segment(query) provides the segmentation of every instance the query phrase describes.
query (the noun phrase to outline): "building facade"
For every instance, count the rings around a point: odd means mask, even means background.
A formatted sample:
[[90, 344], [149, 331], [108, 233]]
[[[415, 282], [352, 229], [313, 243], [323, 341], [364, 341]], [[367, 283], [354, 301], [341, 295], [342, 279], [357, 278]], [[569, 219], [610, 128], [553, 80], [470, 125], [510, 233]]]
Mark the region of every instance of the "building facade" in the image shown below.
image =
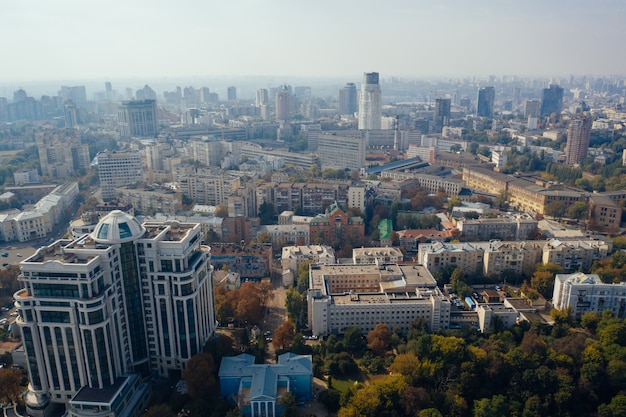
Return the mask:
[[581, 272], [577, 272], [572, 274], [556, 274], [553, 295], [553, 307], [559, 310], [564, 310], [571, 308], [572, 317], [580, 319], [585, 312], [596, 312], [601, 313], [606, 310], [610, 310], [614, 316], [620, 319], [626, 318], [626, 283], [622, 282], [617, 284], [609, 283], [603, 283], [597, 274], [585, 274]]
[[491, 86], [486, 87], [479, 88], [477, 103], [476, 114], [478, 117], [493, 118], [495, 95], [495, 89]]
[[364, 77], [359, 100], [358, 117], [358, 130], [381, 129], [382, 103], [381, 92], [379, 82], [379, 73], [375, 72], [370, 73], [364, 73]]
[[348, 83], [339, 91], [338, 110], [339, 114], [344, 115], [353, 115], [358, 111], [357, 103], [357, 89], [355, 83]]
[[565, 149], [565, 164], [571, 166], [578, 165], [586, 158], [589, 148], [592, 122], [592, 118], [588, 116], [581, 117], [573, 120], [569, 123], [567, 135], [567, 141]]
[[[92, 233], [73, 240], [61, 240], [41, 249], [21, 263], [20, 280], [25, 287], [14, 295], [19, 314], [17, 322], [21, 329], [27, 357], [30, 385], [26, 400], [31, 415], [41, 415], [49, 402], [67, 405], [73, 416], [93, 415], [93, 409], [77, 407], [85, 401], [105, 404], [129, 393], [119, 390], [125, 379], [137, 374], [143, 377], [180, 375], [189, 359], [198, 352], [212, 334], [216, 324], [214, 309], [209, 247], [201, 245], [200, 226], [196, 224], [152, 222], [141, 224], [133, 217], [118, 210], [104, 217]], [[140, 389], [133, 400], [143, 410], [148, 390]], [[84, 389], [91, 391], [91, 395], [80, 396]], [[103, 413], [103, 417], [120, 414]], [[112, 391], [117, 397], [110, 398]]]
[[134, 100], [122, 102], [118, 110], [118, 121], [120, 137], [126, 139], [133, 137], [156, 137], [158, 133], [156, 99], [147, 99], [145, 100]]
[[366, 145], [366, 138], [358, 136], [343, 135], [341, 134], [320, 132], [318, 136], [318, 149], [319, 161], [322, 169], [342, 169], [359, 170], [365, 167]]
[[307, 294], [308, 308], [308, 324], [314, 335], [325, 336], [332, 334], [343, 334], [348, 327], [358, 327], [365, 333], [374, 329], [377, 324], [383, 323], [407, 333], [411, 324], [417, 318], [423, 318], [428, 324], [431, 331], [445, 330], [449, 327], [451, 305], [436, 286], [436, 282], [428, 270], [420, 265], [410, 265], [402, 266], [391, 264], [385, 266], [348, 264], [336, 265], [315, 264], [310, 266], [309, 289]]
[[116, 197], [116, 189], [119, 187], [143, 182], [142, 167], [143, 169], [142, 157], [140, 152], [114, 152], [104, 151], [97, 154], [99, 178], [103, 201], [110, 201]]

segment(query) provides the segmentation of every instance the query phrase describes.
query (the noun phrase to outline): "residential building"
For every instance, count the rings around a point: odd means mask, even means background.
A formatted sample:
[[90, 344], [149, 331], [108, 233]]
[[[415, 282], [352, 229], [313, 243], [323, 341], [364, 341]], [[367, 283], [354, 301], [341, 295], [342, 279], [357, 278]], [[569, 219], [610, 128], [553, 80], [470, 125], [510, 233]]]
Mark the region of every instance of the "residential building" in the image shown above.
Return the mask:
[[617, 319], [622, 319], [626, 318], [626, 282], [614, 283], [603, 283], [597, 274], [585, 274], [581, 272], [569, 274], [556, 274], [552, 301], [555, 309], [564, 310], [571, 308], [572, 317], [579, 320], [585, 312], [596, 312], [601, 313], [606, 310], [610, 310]]
[[340, 115], [353, 115], [358, 111], [357, 103], [357, 89], [355, 83], [347, 83], [339, 92], [338, 107], [338, 111]]
[[215, 329], [215, 321], [209, 247], [201, 245], [200, 226], [193, 223], [165, 222], [148, 222], [141, 224], [133, 217], [121, 211], [114, 211], [101, 219], [93, 232], [73, 240], [61, 240], [42, 248], [21, 263], [20, 281], [24, 287], [14, 294], [19, 315], [16, 322], [21, 329], [28, 361], [29, 388], [25, 397], [27, 412], [34, 416], [45, 416], [49, 404], [65, 404], [69, 415], [77, 417], [90, 416], [97, 410], [104, 416], [139, 416], [148, 404], [149, 387], [134, 377], [160, 376], [166, 378], [181, 373], [192, 356], [200, 351]]
[[507, 217], [493, 218], [487, 218], [471, 220], [462, 220], [457, 222], [456, 225], [460, 232], [465, 241], [484, 241], [494, 239], [516, 241], [531, 239], [537, 232], [537, 226], [538, 222], [529, 216], [516, 216], [511, 218]]
[[375, 72], [370, 73], [364, 73], [364, 76], [359, 99], [358, 118], [358, 130], [381, 129], [382, 103], [381, 92], [379, 82], [379, 73]]
[[159, 213], [167, 215], [173, 215], [182, 209], [182, 193], [169, 188], [157, 186], [122, 186], [115, 190], [116, 200], [122, 203], [131, 205], [138, 214], [149, 215]]
[[333, 265], [321, 264], [312, 264], [310, 268], [309, 289], [307, 294], [308, 316], [308, 324], [314, 335], [325, 336], [332, 334], [343, 334], [348, 327], [358, 327], [365, 333], [373, 330], [378, 323], [386, 323], [392, 328], [408, 333], [411, 323], [417, 318], [424, 319], [432, 332], [448, 329], [450, 319], [450, 301], [441, 293], [428, 269], [421, 265], [403, 265], [391, 264], [383, 266], [371, 264], [366, 265], [350, 264]]
[[212, 174], [206, 171], [197, 169], [192, 172], [185, 172], [185, 174], [178, 176], [178, 180], [182, 194], [199, 204], [210, 205], [227, 205], [229, 196], [242, 186], [241, 177], [236, 175], [220, 174]]
[[90, 169], [89, 147], [87, 143], [82, 143], [78, 131], [74, 129], [43, 129], [35, 133], [35, 141], [37, 146], [42, 175], [52, 178], [64, 179], [70, 176], [78, 175], [81, 171], [86, 172]]
[[120, 137], [124, 139], [129, 139], [132, 137], [156, 137], [158, 133], [156, 99], [146, 99], [144, 100], [137, 100], [123, 101], [118, 110], [118, 122]]
[[228, 101], [236, 101], [237, 99], [237, 90], [235, 86], [229, 86], [227, 89], [227, 97]]
[[282, 86], [277, 89], [276, 93], [275, 104], [275, 120], [281, 120], [286, 121], [291, 119], [291, 115], [293, 106], [293, 100], [291, 92], [289, 86]]
[[258, 228], [257, 234], [257, 238], [263, 233], [267, 234], [270, 238], [272, 246], [279, 247], [286, 245], [309, 245], [310, 241], [310, 231], [308, 225], [263, 225]]
[[272, 245], [258, 244], [243, 246], [231, 243], [214, 243], [212, 253], [212, 263], [215, 269], [224, 269], [224, 265], [230, 271], [239, 273], [242, 279], [260, 280], [263, 278], [269, 277], [272, 253]]
[[560, 265], [564, 272], [587, 271], [590, 269], [594, 261], [606, 258], [610, 253], [612, 249], [612, 243], [607, 240], [570, 240], [550, 239], [545, 244], [543, 250], [542, 261], [544, 264], [549, 263], [554, 263]]
[[527, 100], [525, 101], [524, 110], [524, 117], [528, 119], [529, 118], [538, 118], [540, 114], [540, 101], [538, 100]]
[[256, 194], [257, 214], [261, 205], [265, 202], [273, 204], [277, 214], [285, 211], [299, 211], [306, 215], [316, 215], [322, 213], [335, 202], [342, 206], [348, 205], [348, 192], [350, 185], [349, 181], [339, 181], [322, 181], [306, 183], [276, 182], [266, 183], [262, 184], [256, 188]]
[[296, 355], [292, 353], [285, 353], [279, 356], [276, 364], [255, 364], [255, 357], [246, 353], [233, 357], [224, 357], [219, 369], [220, 391], [222, 397], [237, 405], [240, 413], [247, 417], [275, 417], [283, 415], [285, 409], [282, 404], [283, 396], [289, 391], [297, 402], [304, 402], [312, 399], [313, 368], [311, 355]]
[[574, 119], [569, 123], [567, 135], [567, 141], [565, 149], [565, 164], [571, 166], [580, 164], [586, 157], [588, 152], [591, 132], [592, 118], [586, 115], [582, 117]]
[[291, 269], [297, 273], [299, 268], [304, 262], [309, 261], [313, 263], [324, 263], [331, 264], [335, 263], [335, 256], [333, 248], [331, 246], [323, 245], [300, 245], [298, 246], [286, 246], [282, 248], [281, 259], [281, 265], [283, 270]]
[[116, 189], [126, 185], [135, 184], [143, 182], [142, 168], [143, 168], [141, 152], [114, 152], [104, 151], [97, 154], [98, 168], [102, 198], [105, 202], [116, 198]]

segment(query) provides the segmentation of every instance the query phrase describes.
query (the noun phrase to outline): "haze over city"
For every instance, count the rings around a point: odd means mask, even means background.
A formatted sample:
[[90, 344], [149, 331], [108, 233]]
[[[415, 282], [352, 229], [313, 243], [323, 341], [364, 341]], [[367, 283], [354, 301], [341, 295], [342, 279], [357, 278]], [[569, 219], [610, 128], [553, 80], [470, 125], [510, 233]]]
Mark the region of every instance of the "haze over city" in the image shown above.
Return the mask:
[[50, 1], [35, 0], [30, 2], [4, 1], [0, 24], [0, 36], [6, 40], [0, 49], [3, 59], [0, 78], [4, 84], [48, 80], [97, 81], [101, 82], [127, 78], [146, 80], [162, 77], [248, 76], [255, 75], [318, 77], [357, 77], [364, 71], [375, 69], [386, 76], [427, 77], [503, 74], [542, 76], [581, 74], [602, 75], [620, 73], [626, 66], [626, 57], [620, 53], [623, 37], [622, 22], [626, 12], [624, 2], [617, 0], [594, 1], [544, 2], [537, 0], [518, 2], [452, 0], [439, 2], [396, 0], [382, 3], [369, 0], [332, 2], [328, 0], [304, 3], [275, 0], [245, 0], [222, 2], [181, 1], [165, 2], [113, 0], [99, 5], [72, 0]]

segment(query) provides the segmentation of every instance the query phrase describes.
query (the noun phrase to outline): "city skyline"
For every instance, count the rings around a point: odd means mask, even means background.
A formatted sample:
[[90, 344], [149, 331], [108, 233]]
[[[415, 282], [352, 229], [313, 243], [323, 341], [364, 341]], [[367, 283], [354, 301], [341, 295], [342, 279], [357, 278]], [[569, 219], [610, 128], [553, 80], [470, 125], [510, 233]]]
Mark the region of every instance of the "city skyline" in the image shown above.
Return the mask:
[[435, 3], [394, 0], [382, 6], [372, 1], [319, 2], [304, 4], [272, 0], [243, 0], [235, 2], [200, 2], [192, 0], [174, 3], [122, 2], [114, 0], [94, 13], [91, 5], [69, 0], [51, 3], [35, 0], [26, 4], [17, 2], [6, 3], [0, 21], [0, 35], [15, 42], [5, 43], [0, 51], [3, 61], [0, 77], [5, 83], [50, 80], [68, 80], [136, 78], [269, 75], [282, 76], [349, 77], [345, 81], [352, 81], [365, 71], [375, 70], [386, 76], [411, 77], [443, 77], [464, 75], [511, 74], [542, 76], [569, 74], [608, 75], [618, 73], [626, 67], [626, 58], [620, 54], [621, 22], [626, 14], [626, 5], [617, 0], [596, 2], [570, 1], [566, 5], [536, 0], [520, 3], [486, 0], [469, 3], [456, 0]]

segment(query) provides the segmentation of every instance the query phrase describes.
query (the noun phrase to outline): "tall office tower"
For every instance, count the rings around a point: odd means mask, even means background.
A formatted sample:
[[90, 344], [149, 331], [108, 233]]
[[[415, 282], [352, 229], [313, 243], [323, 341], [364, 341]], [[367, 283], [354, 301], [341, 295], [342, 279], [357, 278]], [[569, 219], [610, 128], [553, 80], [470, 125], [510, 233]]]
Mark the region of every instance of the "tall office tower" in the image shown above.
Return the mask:
[[156, 92], [150, 87], [146, 84], [143, 88], [137, 90], [136, 93], [136, 99], [139, 100], [155, 100], [156, 102], [157, 97]]
[[276, 93], [275, 114], [275, 120], [288, 120], [291, 118], [292, 102], [292, 96], [288, 86], [284, 85], [277, 89]]
[[269, 93], [267, 89], [258, 89], [256, 92], [256, 99], [255, 101], [256, 107], [260, 107], [260, 106], [268, 104], [269, 100]]
[[139, 416], [149, 404], [150, 388], [141, 380], [151, 376], [167, 378], [181, 373], [192, 356], [200, 351], [215, 329], [215, 319], [209, 247], [201, 244], [202, 236], [199, 223], [149, 222], [141, 224], [129, 214], [116, 210], [101, 219], [92, 233], [72, 240], [64, 239], [42, 248], [22, 262], [20, 280], [24, 288], [14, 294], [19, 315], [16, 321], [22, 331], [30, 384], [25, 399], [29, 416], [49, 416], [56, 406], [66, 405], [67, 416]]
[[377, 130], [381, 129], [382, 106], [381, 92], [379, 82], [379, 73], [375, 72], [370, 73], [364, 73], [364, 80], [361, 89], [358, 113], [358, 129], [363, 130]]
[[87, 100], [86, 95], [86, 91], [85, 86], [62, 86], [60, 92], [59, 90], [59, 95], [65, 100], [71, 100], [77, 104], [84, 104]]
[[112, 83], [110, 82], [105, 82], [105, 99], [108, 101], [113, 100], [113, 94]]
[[104, 151], [97, 154], [98, 168], [102, 198], [105, 201], [110, 201], [116, 197], [116, 188], [124, 186], [143, 182], [142, 167], [142, 158], [140, 152], [114, 152]]
[[200, 90], [200, 99], [203, 104], [206, 104], [210, 102], [210, 89], [207, 87], [202, 87]]
[[489, 86], [480, 88], [478, 93], [477, 108], [476, 115], [480, 117], [491, 118], [493, 117], [493, 109], [495, 98], [495, 90], [493, 86]]
[[354, 115], [357, 110], [357, 89], [355, 83], [347, 83], [339, 92], [339, 98], [338, 102], [339, 106], [338, 105], [339, 114], [344, 115]]
[[585, 158], [586, 158], [589, 146], [592, 123], [592, 118], [588, 115], [584, 115], [580, 118], [578, 118], [571, 121], [568, 127], [568, 132], [567, 141], [565, 149], [566, 165], [578, 165]]
[[234, 86], [229, 86], [227, 89], [227, 96], [229, 101], [233, 101], [237, 100], [237, 94], [236, 87]]
[[544, 116], [549, 115], [553, 113], [560, 114], [562, 109], [563, 97], [563, 88], [555, 84], [551, 84], [548, 89], [542, 89], [542, 96], [541, 103], [540, 116]]
[[157, 112], [155, 100], [133, 100], [122, 102], [118, 109], [118, 122], [121, 138], [130, 138], [135, 136], [142, 137], [156, 137], [158, 132], [157, 125]]
[[525, 101], [524, 112], [524, 117], [528, 118], [529, 117], [537, 118], [539, 116], [540, 112], [540, 104], [539, 100], [527, 100]]
[[521, 90], [521, 88], [519, 87], [515, 87], [514, 92], [513, 100], [513, 104], [516, 106], [520, 104]]
[[448, 126], [449, 124], [451, 113], [451, 99], [447, 98], [435, 98], [434, 123], [434, 127], [435, 131], [440, 132], [443, 126]]

